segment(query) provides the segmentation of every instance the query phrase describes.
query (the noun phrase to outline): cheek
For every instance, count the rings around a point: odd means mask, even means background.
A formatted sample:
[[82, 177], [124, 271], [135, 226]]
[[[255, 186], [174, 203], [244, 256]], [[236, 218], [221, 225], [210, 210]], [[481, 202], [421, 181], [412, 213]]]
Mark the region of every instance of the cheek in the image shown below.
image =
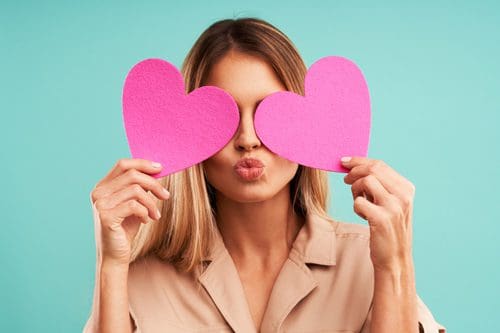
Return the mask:
[[298, 169], [298, 164], [287, 160], [282, 158], [277, 158], [272, 168], [270, 178], [272, 179], [280, 185], [283, 186], [292, 180], [296, 173]]
[[218, 188], [218, 184], [224, 183], [225, 179], [227, 179], [228, 172], [231, 172], [232, 167], [230, 159], [225, 155], [223, 151], [222, 151], [208, 159], [203, 162], [203, 165], [206, 175], [208, 182]]

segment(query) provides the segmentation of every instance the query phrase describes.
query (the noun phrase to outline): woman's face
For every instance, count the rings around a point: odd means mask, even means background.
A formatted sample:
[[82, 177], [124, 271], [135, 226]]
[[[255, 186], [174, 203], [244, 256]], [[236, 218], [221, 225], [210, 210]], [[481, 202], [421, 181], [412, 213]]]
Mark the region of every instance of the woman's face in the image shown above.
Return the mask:
[[[266, 200], [271, 198], [286, 187], [297, 172], [298, 164], [280, 157], [265, 147], [257, 136], [254, 127], [254, 114], [259, 102], [269, 94], [286, 89], [279, 80], [270, 65], [260, 58], [234, 51], [230, 51], [213, 66], [205, 84], [219, 87], [229, 93], [237, 103], [240, 115], [239, 127], [229, 143], [215, 155], [203, 162], [208, 181], [216, 189], [218, 198], [221, 194], [231, 200], [243, 203], [257, 202]], [[240, 160], [244, 158], [251, 158], [260, 160], [264, 166], [258, 168], [258, 164], [246, 164]], [[235, 168], [238, 161], [243, 164]]]

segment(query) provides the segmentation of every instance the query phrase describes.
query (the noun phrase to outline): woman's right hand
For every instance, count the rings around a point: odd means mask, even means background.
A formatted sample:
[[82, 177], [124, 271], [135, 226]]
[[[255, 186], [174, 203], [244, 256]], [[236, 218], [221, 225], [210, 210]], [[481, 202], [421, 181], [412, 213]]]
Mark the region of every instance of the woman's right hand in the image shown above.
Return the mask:
[[[91, 193], [91, 200], [95, 205], [100, 223], [100, 239], [96, 240], [100, 249], [101, 260], [115, 264], [120, 264], [128, 265], [131, 253], [131, 244], [139, 229], [141, 223], [149, 223], [148, 217], [155, 220], [160, 219], [160, 213], [157, 208], [155, 198], [162, 199], [168, 199], [171, 194], [160, 184], [158, 180], [149, 175], [161, 172], [161, 166], [156, 166], [151, 161], [143, 159], [120, 159], [105, 177], [97, 183]], [[145, 191], [151, 191], [152, 195]]]

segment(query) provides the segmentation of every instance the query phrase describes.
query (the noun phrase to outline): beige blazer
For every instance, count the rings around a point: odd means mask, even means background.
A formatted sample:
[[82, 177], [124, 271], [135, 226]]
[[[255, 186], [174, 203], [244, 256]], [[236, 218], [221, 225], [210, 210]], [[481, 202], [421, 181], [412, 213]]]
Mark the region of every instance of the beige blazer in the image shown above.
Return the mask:
[[[374, 282], [373, 268], [369, 253], [369, 228], [365, 225], [341, 222], [332, 223], [316, 215], [308, 215], [305, 223], [298, 234], [288, 258], [281, 270], [273, 288], [262, 322], [260, 333], [281, 332], [300, 333], [315, 332], [354, 332], [369, 333]], [[233, 261], [219, 233], [210, 255], [205, 262], [206, 268], [201, 275], [180, 273], [170, 264], [152, 256], [145, 257], [131, 264], [128, 281], [130, 312], [136, 326], [135, 333], [178, 332], [256, 332], [246, 300], [243, 288]], [[420, 331], [439, 333], [446, 332], [445, 328], [437, 322], [422, 300], [418, 296], [418, 315]], [[84, 328], [84, 332], [91, 332], [91, 315]]]

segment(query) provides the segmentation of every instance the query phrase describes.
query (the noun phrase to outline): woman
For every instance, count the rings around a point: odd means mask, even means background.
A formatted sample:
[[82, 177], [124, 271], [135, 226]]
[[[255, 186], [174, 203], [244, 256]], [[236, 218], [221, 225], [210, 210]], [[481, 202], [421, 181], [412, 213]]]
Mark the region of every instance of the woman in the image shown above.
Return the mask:
[[292, 43], [281, 31], [261, 19], [245, 18], [215, 22], [199, 37], [182, 66], [187, 92], [204, 85], [218, 86], [232, 95], [241, 111], [239, 128], [229, 143], [212, 157], [183, 171], [156, 180], [151, 175], [160, 171], [162, 167], [142, 159], [121, 159], [95, 187], [91, 194], [94, 212], [97, 251], [96, 280], [93, 309], [84, 332], [432, 332], [445, 332], [416, 293], [411, 246], [414, 186], [382, 161], [355, 156], [343, 164], [350, 170], [344, 181], [352, 187], [355, 212], [368, 221], [369, 226], [336, 221], [327, 215], [328, 188], [327, 172], [303, 166], [280, 157], [266, 148], [256, 135], [253, 123], [253, 113], [261, 100], [272, 92], [289, 90], [303, 95], [306, 67]]

